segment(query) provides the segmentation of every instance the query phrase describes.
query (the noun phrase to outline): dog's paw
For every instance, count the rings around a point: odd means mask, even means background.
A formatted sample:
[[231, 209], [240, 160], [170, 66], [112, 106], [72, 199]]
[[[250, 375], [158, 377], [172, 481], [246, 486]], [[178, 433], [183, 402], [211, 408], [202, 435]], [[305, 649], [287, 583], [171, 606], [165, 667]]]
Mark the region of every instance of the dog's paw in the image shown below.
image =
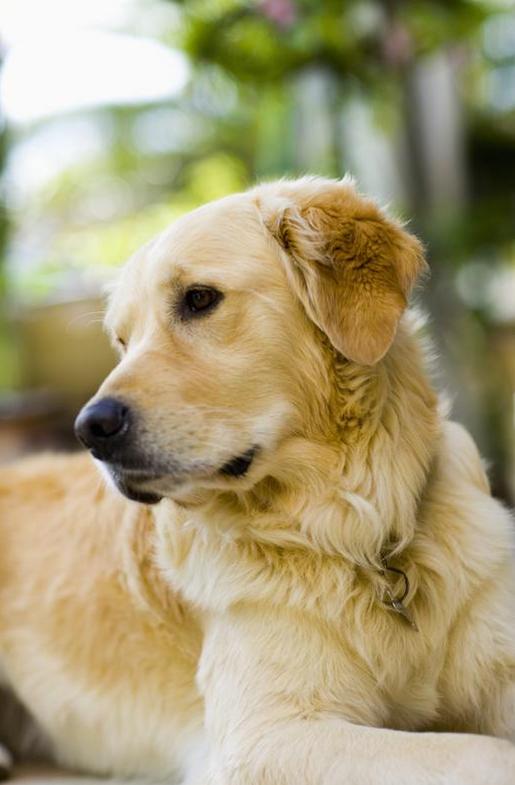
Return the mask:
[[12, 757], [7, 748], [0, 744], [0, 781], [6, 780], [10, 777], [12, 768]]
[[515, 745], [503, 740], [489, 737], [474, 736], [469, 742], [458, 758], [454, 760], [449, 773], [449, 779], [444, 781], [443, 785], [515, 785]]
[[[323, 785], [515, 785], [515, 746], [504, 740], [484, 736], [460, 734], [413, 733], [403, 735], [403, 744], [395, 749], [394, 754], [386, 747], [381, 755], [368, 756], [365, 749], [360, 759], [356, 754], [342, 758], [330, 768], [328, 775], [323, 781]], [[392, 747], [395, 740], [393, 736]]]

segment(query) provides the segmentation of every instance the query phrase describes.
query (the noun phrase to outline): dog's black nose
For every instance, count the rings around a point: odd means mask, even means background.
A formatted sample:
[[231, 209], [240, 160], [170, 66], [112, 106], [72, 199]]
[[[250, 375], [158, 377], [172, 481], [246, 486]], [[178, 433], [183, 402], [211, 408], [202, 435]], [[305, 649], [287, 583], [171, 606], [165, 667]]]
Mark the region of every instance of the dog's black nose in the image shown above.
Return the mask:
[[94, 456], [100, 459], [104, 459], [110, 456], [115, 443], [119, 445], [120, 438], [127, 432], [129, 419], [129, 409], [124, 403], [113, 398], [104, 398], [83, 408], [75, 421], [75, 432], [77, 437], [87, 448], [91, 450]]

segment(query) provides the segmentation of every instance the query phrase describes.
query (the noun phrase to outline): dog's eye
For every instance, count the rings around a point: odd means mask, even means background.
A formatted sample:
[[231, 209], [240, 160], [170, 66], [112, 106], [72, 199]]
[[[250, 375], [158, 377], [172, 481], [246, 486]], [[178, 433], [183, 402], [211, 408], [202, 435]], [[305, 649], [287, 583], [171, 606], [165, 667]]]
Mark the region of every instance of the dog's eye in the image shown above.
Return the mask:
[[126, 348], [126, 342], [121, 338], [117, 336], [116, 336], [115, 340], [116, 344], [120, 349], [125, 350]]
[[181, 309], [185, 318], [204, 314], [213, 310], [223, 297], [222, 293], [215, 289], [210, 287], [193, 287], [185, 293]]

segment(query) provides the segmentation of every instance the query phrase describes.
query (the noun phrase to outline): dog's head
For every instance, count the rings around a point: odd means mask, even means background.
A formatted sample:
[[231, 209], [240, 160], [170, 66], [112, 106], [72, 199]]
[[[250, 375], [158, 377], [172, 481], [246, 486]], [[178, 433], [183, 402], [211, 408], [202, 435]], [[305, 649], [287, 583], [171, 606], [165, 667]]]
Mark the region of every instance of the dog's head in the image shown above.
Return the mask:
[[120, 362], [76, 419], [76, 434], [108, 470], [117, 487], [130, 498], [149, 503], [201, 488], [248, 488], [265, 475], [280, 442], [312, 429], [313, 405], [327, 386], [328, 345], [352, 362], [370, 366], [380, 361], [391, 346], [412, 285], [425, 266], [419, 242], [381, 212], [374, 203], [358, 195], [350, 181], [304, 180], [263, 185], [254, 190], [209, 204], [185, 216], [129, 260], [111, 296], [105, 324], [120, 353]]

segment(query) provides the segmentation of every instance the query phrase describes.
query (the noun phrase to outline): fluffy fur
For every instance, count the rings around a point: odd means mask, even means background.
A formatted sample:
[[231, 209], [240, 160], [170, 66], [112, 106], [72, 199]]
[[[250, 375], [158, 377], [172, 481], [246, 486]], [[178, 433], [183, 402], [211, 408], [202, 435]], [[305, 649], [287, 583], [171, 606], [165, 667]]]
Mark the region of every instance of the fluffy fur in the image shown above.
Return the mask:
[[[191, 785], [511, 785], [515, 779], [515, 707], [515, 657], [513, 527], [507, 511], [491, 497], [477, 448], [462, 426], [450, 422], [429, 381], [419, 323], [405, 308], [411, 288], [425, 266], [420, 243], [356, 192], [351, 182], [308, 179], [265, 185], [196, 210], [139, 252], [127, 265], [112, 294], [106, 324], [123, 356], [94, 399], [120, 397], [137, 415], [136, 443], [141, 463], [156, 476], [141, 479], [110, 464], [106, 470], [124, 492], [131, 483], [163, 500], [151, 509], [132, 503], [104, 484], [88, 456], [36, 458], [3, 471], [0, 481], [0, 654], [3, 680], [29, 708], [58, 761], [94, 772], [170, 777]], [[196, 284], [216, 287], [225, 296], [213, 313], [187, 322], [179, 316], [183, 293]], [[219, 468], [256, 445], [259, 449], [245, 477], [226, 476]], [[385, 570], [385, 564], [403, 572], [410, 582], [404, 603], [419, 629], [415, 631], [386, 601], [403, 593], [403, 574]]]

